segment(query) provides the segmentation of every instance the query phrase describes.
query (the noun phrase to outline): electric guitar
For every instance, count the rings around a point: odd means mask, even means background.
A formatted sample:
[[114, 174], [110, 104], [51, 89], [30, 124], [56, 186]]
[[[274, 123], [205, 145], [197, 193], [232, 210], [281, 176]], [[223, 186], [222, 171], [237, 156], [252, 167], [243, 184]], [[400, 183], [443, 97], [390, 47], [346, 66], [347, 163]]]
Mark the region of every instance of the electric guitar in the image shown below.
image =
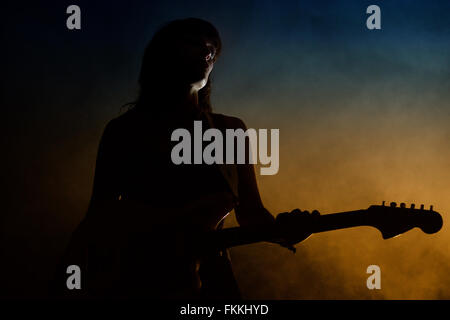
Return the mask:
[[[408, 209], [403, 202], [400, 206], [393, 202], [389, 206], [383, 205], [373, 205], [366, 209], [322, 215], [289, 213], [277, 215], [276, 222], [269, 226], [237, 227], [211, 231], [200, 234], [193, 241], [192, 261], [184, 261], [179, 268], [183, 268], [187, 265], [191, 266], [188, 273], [192, 286], [192, 292], [196, 292], [201, 286], [201, 281], [197, 266], [203, 263], [202, 258], [217, 250], [264, 241], [278, 243], [278, 239], [287, 239], [289, 243], [297, 243], [305, 239], [309, 234], [361, 226], [370, 226], [379, 230], [384, 239], [392, 238], [417, 227], [427, 234], [437, 233], [442, 227], [443, 220], [440, 214], [431, 208], [425, 211], [423, 204], [419, 209], [412, 204]], [[113, 250], [120, 248], [120, 242], [122, 238], [118, 237], [115, 231], [121, 228], [125, 228], [121, 219], [123, 210], [115, 211], [112, 205], [108, 207], [102, 207], [100, 213], [109, 213], [108, 219], [103, 219], [102, 215], [92, 217], [98, 222], [90, 221], [92, 230], [112, 230], [105, 236], [105, 231], [100, 234], [98, 242], [100, 249], [105, 242], [107, 249], [109, 244]], [[86, 241], [81, 241], [80, 249], [75, 254], [77, 264], [87, 267], [86, 255], [84, 250]], [[96, 276], [91, 276], [88, 290], [96, 290], [105, 286], [99, 272]], [[128, 219], [138, 221], [125, 229], [136, 232], [138, 225], [142, 226], [142, 231], [146, 230], [147, 226], [142, 219]], [[121, 268], [114, 265], [110, 266], [112, 277], [128, 277], [120, 273]], [[104, 221], [112, 221], [112, 226], [100, 228], [101, 225], [95, 223], [104, 223]], [[140, 217], [139, 212], [144, 212], [139, 206], [130, 211]], [[160, 277], [171, 277], [173, 268], [168, 268], [168, 274], [159, 274]], [[124, 209], [129, 209], [129, 204], [123, 202]], [[207, 258], [204, 266], [208, 267]], [[120, 202], [114, 204], [117, 208]], [[211, 270], [215, 270], [214, 263]], [[80, 238], [83, 239], [83, 231]], [[92, 234], [97, 235], [98, 231]], [[293, 246], [289, 247], [293, 251]]]
[[442, 228], [443, 222], [442, 216], [434, 210], [432, 205], [429, 210], [424, 209], [424, 205], [417, 209], [413, 203], [408, 209], [403, 202], [398, 207], [395, 202], [391, 202], [390, 206], [386, 206], [384, 200], [382, 205], [373, 205], [366, 209], [322, 215], [308, 215], [288, 214], [282, 221], [278, 218], [275, 226], [249, 227], [239, 227], [227, 228], [211, 232], [209, 236], [208, 247], [224, 249], [236, 246], [265, 241], [270, 242], [276, 242], [276, 239], [290, 239], [294, 240], [301, 235], [310, 234], [328, 231], [361, 226], [370, 226], [379, 230], [384, 240], [392, 238], [417, 227], [427, 234], [432, 234], [437, 232]]

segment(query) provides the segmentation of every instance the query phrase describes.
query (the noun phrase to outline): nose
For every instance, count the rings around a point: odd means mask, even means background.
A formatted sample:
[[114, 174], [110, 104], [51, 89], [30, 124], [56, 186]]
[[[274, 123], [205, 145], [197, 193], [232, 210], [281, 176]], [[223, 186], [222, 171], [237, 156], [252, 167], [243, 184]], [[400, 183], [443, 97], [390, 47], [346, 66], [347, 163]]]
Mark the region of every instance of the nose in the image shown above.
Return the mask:
[[206, 44], [206, 48], [205, 46], [206, 51], [206, 55], [204, 57], [207, 62], [209, 62], [213, 60], [214, 59], [216, 50], [215, 49], [211, 44]]

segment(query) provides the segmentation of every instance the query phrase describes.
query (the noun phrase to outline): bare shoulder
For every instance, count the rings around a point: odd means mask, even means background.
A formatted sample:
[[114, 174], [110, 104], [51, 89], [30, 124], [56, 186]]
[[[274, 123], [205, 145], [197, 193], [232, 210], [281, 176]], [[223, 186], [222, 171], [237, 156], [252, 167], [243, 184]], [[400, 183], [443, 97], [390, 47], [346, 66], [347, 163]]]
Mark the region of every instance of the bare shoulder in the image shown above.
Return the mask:
[[121, 136], [125, 135], [130, 132], [130, 130], [136, 126], [139, 118], [133, 108], [120, 115], [108, 121], [104, 129], [104, 135], [108, 137], [112, 137], [117, 138]]
[[129, 110], [124, 113], [119, 115], [108, 122], [107, 126], [114, 128], [119, 128], [129, 126], [133, 124], [138, 118], [136, 110], [134, 108]]
[[211, 113], [211, 117], [212, 117], [214, 123], [219, 127], [223, 128], [236, 129], [240, 128], [246, 130], [247, 128], [243, 120], [237, 117], [216, 113]]

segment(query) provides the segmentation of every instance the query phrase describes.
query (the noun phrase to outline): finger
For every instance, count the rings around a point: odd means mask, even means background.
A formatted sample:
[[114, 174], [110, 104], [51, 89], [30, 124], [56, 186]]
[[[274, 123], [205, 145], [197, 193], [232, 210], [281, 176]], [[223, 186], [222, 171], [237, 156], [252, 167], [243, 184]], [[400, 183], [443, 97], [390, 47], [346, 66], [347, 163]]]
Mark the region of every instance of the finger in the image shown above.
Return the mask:
[[296, 252], [296, 249], [293, 243], [291, 243], [284, 241], [282, 241], [277, 243], [283, 247], [288, 249], [294, 253]]
[[295, 255], [296, 251], [296, 248], [293, 246], [287, 246], [286, 248], [293, 252]]
[[287, 217], [289, 216], [289, 212], [281, 212], [283, 213], [279, 213], [276, 218], [276, 220], [283, 220]]
[[291, 211], [291, 215], [292, 214], [298, 215], [305, 216], [309, 215], [309, 211], [305, 210], [307, 211], [301, 211], [301, 210], [297, 208], [298, 209], [293, 209], [295, 210]]

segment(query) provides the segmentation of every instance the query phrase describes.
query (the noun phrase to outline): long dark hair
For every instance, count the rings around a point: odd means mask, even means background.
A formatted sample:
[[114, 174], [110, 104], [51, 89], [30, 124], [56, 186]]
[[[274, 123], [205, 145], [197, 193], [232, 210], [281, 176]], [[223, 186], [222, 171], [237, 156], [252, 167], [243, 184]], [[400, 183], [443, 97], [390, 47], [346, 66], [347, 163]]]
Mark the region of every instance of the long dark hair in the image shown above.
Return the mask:
[[[206, 38], [213, 43], [216, 49], [215, 60], [220, 55], [222, 44], [218, 31], [211, 23], [201, 19], [195, 18], [189, 18], [171, 21], [159, 29], [155, 34], [146, 48], [142, 62], [139, 78], [139, 83], [140, 89], [138, 98], [134, 104], [140, 108], [148, 108], [153, 102], [157, 103], [156, 99], [164, 100], [164, 95], [171, 95], [170, 78], [165, 80], [161, 85], [161, 79], [167, 71], [165, 65], [160, 61], [165, 61], [170, 53], [171, 44], [182, 35], [192, 35]], [[202, 111], [211, 112], [212, 108], [210, 99], [211, 91], [211, 81], [209, 77], [206, 85], [198, 92], [199, 103], [199, 107]], [[154, 112], [164, 112], [164, 110], [157, 110], [161, 106], [154, 106]], [[171, 110], [165, 110], [167, 113]]]

